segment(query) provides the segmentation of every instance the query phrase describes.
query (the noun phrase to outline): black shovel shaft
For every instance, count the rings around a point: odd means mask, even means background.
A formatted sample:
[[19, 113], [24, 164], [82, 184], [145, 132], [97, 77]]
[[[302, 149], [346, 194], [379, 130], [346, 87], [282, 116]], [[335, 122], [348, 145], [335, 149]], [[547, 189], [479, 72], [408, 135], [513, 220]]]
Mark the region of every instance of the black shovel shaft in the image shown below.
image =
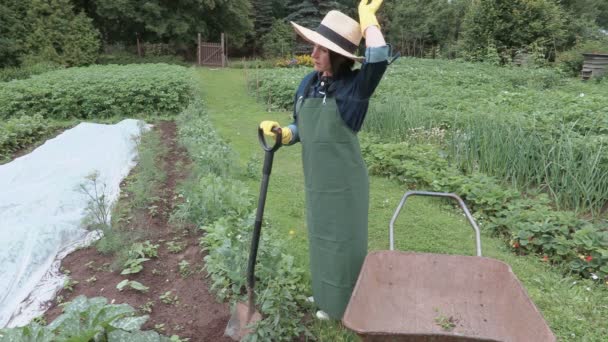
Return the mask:
[[[258, 249], [264, 210], [270, 173], [270, 170], [272, 166], [274, 154], [273, 152], [265, 152], [264, 167], [264, 172], [261, 186], [259, 199], [253, 233], [247, 272], [248, 287], [253, 288], [254, 286], [254, 270], [257, 257], [257, 253]], [[268, 168], [268, 173], [265, 172]]]
[[277, 127], [272, 130], [276, 133], [275, 140], [275, 144], [272, 148], [266, 144], [262, 130], [259, 128], [259, 140], [265, 152], [262, 181], [260, 189], [260, 193], [255, 222], [252, 239], [247, 271], [247, 286], [251, 296], [255, 283], [255, 267], [261, 231], [264, 210], [269, 180], [273, 163], [274, 153], [281, 145], [281, 129]]

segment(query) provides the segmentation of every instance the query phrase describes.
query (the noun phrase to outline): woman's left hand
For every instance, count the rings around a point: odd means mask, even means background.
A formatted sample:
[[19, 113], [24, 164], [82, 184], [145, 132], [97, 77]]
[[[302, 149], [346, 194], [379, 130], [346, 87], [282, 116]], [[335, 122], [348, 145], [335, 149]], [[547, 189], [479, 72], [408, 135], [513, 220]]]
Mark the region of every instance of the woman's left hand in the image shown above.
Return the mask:
[[377, 11], [382, 4], [383, 0], [366, 0], [362, 0], [359, 5], [358, 8], [359, 13], [361, 30], [363, 35], [365, 36], [365, 30], [370, 26], [376, 26], [380, 27], [380, 26], [375, 15]]

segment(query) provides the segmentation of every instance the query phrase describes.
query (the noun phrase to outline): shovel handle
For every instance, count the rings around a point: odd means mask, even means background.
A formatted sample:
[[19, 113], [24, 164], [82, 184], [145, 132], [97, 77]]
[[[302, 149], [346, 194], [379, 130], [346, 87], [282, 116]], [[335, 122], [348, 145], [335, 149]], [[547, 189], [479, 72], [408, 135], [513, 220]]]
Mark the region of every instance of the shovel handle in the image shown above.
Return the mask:
[[279, 127], [273, 127], [271, 131], [275, 133], [275, 141], [274, 145], [270, 147], [267, 143], [265, 137], [262, 127], [258, 127], [258, 135], [259, 141], [263, 149], [267, 152], [274, 152], [279, 149], [282, 145], [282, 129]]
[[390, 246], [390, 251], [394, 250], [394, 224], [407, 198], [414, 195], [439, 197], [450, 198], [455, 199], [463, 210], [466, 216], [474, 231], [475, 231], [476, 247], [477, 256], [482, 256], [481, 248], [480, 231], [468, 208], [462, 199], [458, 195], [451, 193], [432, 192], [420, 191], [407, 191], [404, 195], [393, 216], [390, 222], [389, 238]]
[[265, 152], [261, 186], [253, 232], [252, 236], [250, 253], [248, 261], [247, 274], [247, 286], [249, 297], [250, 310], [254, 306], [255, 296], [254, 288], [255, 284], [255, 267], [261, 231], [264, 210], [267, 192], [274, 156], [274, 152], [281, 147], [282, 132], [280, 127], [273, 127], [272, 130], [275, 134], [275, 144], [271, 147], [268, 146], [266, 142], [263, 130], [258, 127], [258, 135], [260, 143]]

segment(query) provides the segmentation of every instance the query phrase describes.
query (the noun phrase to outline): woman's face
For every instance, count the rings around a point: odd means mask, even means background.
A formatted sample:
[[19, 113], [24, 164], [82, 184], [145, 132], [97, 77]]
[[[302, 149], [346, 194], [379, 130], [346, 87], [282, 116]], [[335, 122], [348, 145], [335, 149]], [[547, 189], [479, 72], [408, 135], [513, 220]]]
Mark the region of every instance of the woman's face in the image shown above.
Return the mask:
[[323, 47], [319, 45], [314, 45], [313, 51], [311, 55], [314, 61], [314, 69], [317, 71], [331, 74], [331, 69], [330, 54], [328, 49]]

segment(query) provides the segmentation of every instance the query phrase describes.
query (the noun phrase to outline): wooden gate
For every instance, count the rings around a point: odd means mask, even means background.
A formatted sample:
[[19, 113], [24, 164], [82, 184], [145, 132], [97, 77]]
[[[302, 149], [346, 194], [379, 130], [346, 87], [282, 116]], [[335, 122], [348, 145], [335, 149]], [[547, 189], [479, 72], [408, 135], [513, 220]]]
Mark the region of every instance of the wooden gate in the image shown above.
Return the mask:
[[207, 66], [226, 67], [226, 54], [224, 33], [221, 34], [221, 43], [205, 42], [201, 42], [201, 35], [199, 32], [198, 37], [198, 66]]

